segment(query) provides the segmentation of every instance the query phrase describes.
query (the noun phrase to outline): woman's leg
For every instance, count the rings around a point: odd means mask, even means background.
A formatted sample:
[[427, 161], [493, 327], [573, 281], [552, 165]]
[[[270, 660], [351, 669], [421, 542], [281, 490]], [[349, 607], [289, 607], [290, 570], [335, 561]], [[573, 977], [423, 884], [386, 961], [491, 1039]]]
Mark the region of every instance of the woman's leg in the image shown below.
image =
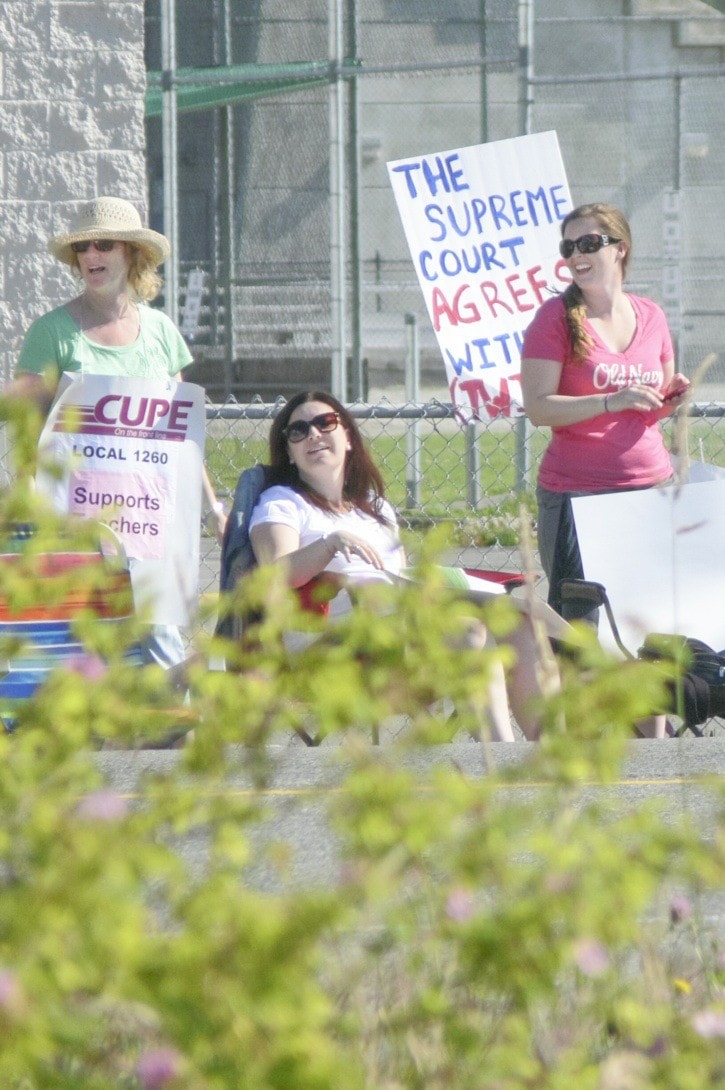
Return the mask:
[[494, 665], [488, 688], [488, 699], [487, 718], [489, 726], [489, 741], [515, 742], [516, 738], [511, 719], [506, 680], [503, 668], [499, 662]]
[[[480, 726], [481, 735], [484, 740], [498, 742], [515, 742], [516, 738], [512, 724], [508, 698], [506, 678], [502, 664], [498, 661], [489, 664], [490, 673], [485, 703], [475, 710]], [[476, 650], [489, 650], [496, 645], [485, 625], [478, 620], [472, 620], [462, 641], [464, 647]]]
[[539, 642], [531, 617], [523, 615], [517, 629], [504, 641], [512, 646], [516, 654], [516, 661], [508, 670], [508, 693], [514, 717], [527, 740], [535, 741], [540, 737], [541, 725], [541, 702], [560, 690], [560, 677], [554, 656], [545, 633], [540, 636], [544, 643]]
[[[523, 615], [516, 629], [503, 641], [512, 647], [515, 653], [515, 661], [505, 674], [501, 663], [494, 663], [489, 681], [487, 706], [479, 713], [483, 729], [487, 723], [491, 741], [515, 741], [516, 737], [511, 720], [511, 711], [516, 722], [527, 740], [536, 741], [540, 737], [542, 701], [558, 692], [560, 688], [560, 675], [546, 633], [541, 633], [541, 643], [529, 615]], [[476, 621], [469, 626], [464, 645], [470, 648], [484, 650], [495, 646], [495, 642], [482, 622]]]
[[548, 604], [566, 620], [583, 620], [596, 628], [598, 621], [598, 609], [585, 599], [561, 599], [561, 584], [564, 580], [584, 578], [584, 574], [571, 504], [571, 493], [555, 493], [539, 487], [537, 491], [538, 514], [537, 533], [540, 559], [549, 584]]

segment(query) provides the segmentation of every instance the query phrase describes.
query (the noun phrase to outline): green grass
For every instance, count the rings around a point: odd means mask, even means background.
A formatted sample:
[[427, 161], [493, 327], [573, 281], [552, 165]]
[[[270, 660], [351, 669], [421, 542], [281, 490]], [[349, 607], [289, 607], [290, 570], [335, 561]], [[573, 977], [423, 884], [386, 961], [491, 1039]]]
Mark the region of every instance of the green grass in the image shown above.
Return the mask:
[[[407, 479], [410, 469], [405, 432], [393, 434], [382, 431], [368, 441], [369, 448], [384, 477], [387, 497], [400, 514], [402, 524], [418, 531], [439, 521], [449, 521], [454, 526], [454, 541], [461, 546], [516, 546], [519, 541], [519, 509], [522, 501], [535, 519], [536, 507], [533, 487], [540, 459], [549, 439], [548, 430], [534, 430], [529, 437], [530, 487], [522, 493], [516, 492], [516, 434], [512, 431], [481, 428], [477, 439], [480, 465], [479, 494], [484, 500], [477, 509], [470, 505], [467, 474], [466, 435], [462, 429], [439, 431], [425, 423], [421, 427], [419, 504], [409, 505]], [[207, 466], [220, 494], [226, 497], [232, 496], [239, 474], [246, 468], [266, 459], [268, 450], [266, 435], [243, 440], [231, 436], [207, 440]], [[725, 435], [708, 419], [689, 419], [687, 431], [687, 443], [691, 459], [725, 466]], [[667, 442], [671, 446], [674, 430], [671, 424], [664, 425]]]
[[[433, 431], [421, 437], [420, 463], [421, 473], [419, 511], [431, 518], [449, 517], [471, 509], [467, 502], [468, 489], [467, 484], [465, 436], [459, 431], [446, 435]], [[516, 490], [516, 440], [512, 433], [495, 433], [483, 431], [478, 441], [480, 456], [480, 493], [486, 497], [510, 497]], [[231, 495], [242, 470], [267, 457], [266, 440], [243, 441], [230, 437], [215, 442], [207, 440], [207, 465], [213, 480], [222, 495]], [[381, 468], [389, 500], [397, 509], [407, 509], [407, 479], [409, 468], [405, 435], [391, 435], [381, 434], [370, 441], [369, 448], [376, 463]], [[544, 436], [534, 435], [531, 441], [537, 462], [545, 443]]]
[[[690, 459], [701, 461], [714, 465], [725, 466], [725, 430], [720, 426], [720, 421], [706, 418], [689, 418], [687, 426], [687, 445]], [[664, 430], [668, 440], [673, 435], [674, 430], [671, 425]]]
[[259, 462], [264, 462], [269, 454], [266, 440], [242, 441], [232, 436], [218, 440], [207, 437], [205, 457], [208, 472], [219, 494], [223, 496], [231, 496], [241, 473]]

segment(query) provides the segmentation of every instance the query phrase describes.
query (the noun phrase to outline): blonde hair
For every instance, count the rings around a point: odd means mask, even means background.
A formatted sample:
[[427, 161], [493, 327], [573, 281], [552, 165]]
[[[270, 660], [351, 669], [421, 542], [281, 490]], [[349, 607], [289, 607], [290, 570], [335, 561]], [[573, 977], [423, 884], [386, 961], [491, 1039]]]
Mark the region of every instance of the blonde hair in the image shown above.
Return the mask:
[[[623, 280], [626, 276], [632, 249], [631, 229], [625, 216], [617, 207], [604, 203], [592, 203], [581, 205], [574, 209], [562, 220], [561, 227], [562, 238], [568, 224], [576, 219], [594, 218], [602, 233], [617, 239], [625, 244], [626, 248], [621, 265]], [[570, 284], [562, 295], [565, 306], [570, 333], [573, 359], [581, 363], [586, 359], [588, 351], [593, 347], [593, 342], [585, 328], [586, 309], [581, 289], [575, 284]]]
[[151, 302], [159, 293], [163, 284], [163, 280], [157, 270], [157, 266], [155, 261], [146, 249], [134, 243], [127, 243], [130, 253], [130, 264], [128, 277], [129, 285], [138, 299], [145, 302]]
[[[156, 298], [160, 291], [163, 284], [163, 278], [158, 273], [155, 259], [143, 246], [130, 242], [124, 242], [129, 254], [128, 284], [132, 295], [136, 299], [143, 302], [149, 302]], [[70, 263], [71, 268], [74, 274], [80, 276], [80, 268], [77, 255], [72, 252]]]

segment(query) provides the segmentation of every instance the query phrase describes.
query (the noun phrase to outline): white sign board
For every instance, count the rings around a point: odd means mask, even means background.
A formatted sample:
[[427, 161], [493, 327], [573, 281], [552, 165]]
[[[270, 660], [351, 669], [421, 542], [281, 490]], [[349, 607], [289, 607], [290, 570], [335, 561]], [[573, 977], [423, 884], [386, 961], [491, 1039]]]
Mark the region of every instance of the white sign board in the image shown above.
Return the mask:
[[109, 526], [120, 540], [129, 559], [136, 606], [156, 624], [186, 625], [197, 602], [205, 409], [203, 388], [189, 383], [101, 376], [63, 374], [58, 392], [40, 439], [37, 487], [60, 513], [94, 519]]
[[188, 275], [184, 305], [182, 310], [181, 333], [186, 339], [193, 340], [199, 330], [199, 320], [203, 295], [204, 281], [204, 271], [199, 268], [191, 269]]
[[523, 335], [537, 308], [553, 291], [563, 290], [571, 280], [565, 265], [558, 255], [559, 223], [573, 207], [556, 134], [552, 131], [387, 163], [388, 171], [416, 272], [444, 361], [451, 397], [459, 419], [466, 421], [521, 412], [520, 357]]
[[[725, 564], [722, 559], [725, 536], [725, 479], [675, 486], [571, 499], [585, 577], [604, 584], [625, 646], [635, 654], [648, 633], [677, 634], [702, 640], [718, 651], [725, 649]], [[615, 644], [605, 619], [600, 620], [599, 635], [603, 645], [613, 648]]]

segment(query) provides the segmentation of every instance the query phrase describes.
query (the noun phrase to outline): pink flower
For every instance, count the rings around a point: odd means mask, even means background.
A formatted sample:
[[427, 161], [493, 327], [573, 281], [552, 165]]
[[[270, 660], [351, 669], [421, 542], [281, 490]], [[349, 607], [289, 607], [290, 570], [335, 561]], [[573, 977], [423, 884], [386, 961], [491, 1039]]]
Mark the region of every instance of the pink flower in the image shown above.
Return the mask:
[[462, 887], [456, 887], [449, 894], [446, 904], [446, 915], [452, 920], [458, 923], [465, 922], [470, 919], [473, 913], [473, 898], [470, 892]]
[[720, 1038], [725, 1037], [725, 1009], [717, 1009], [712, 1008], [705, 1008], [695, 1013], [692, 1018], [692, 1025], [695, 1031], [700, 1037], [707, 1038]]
[[128, 811], [127, 801], [117, 792], [107, 789], [101, 789], [91, 793], [80, 800], [76, 809], [77, 816], [85, 820], [111, 822], [118, 821], [125, 817]]
[[545, 878], [545, 888], [549, 893], [556, 894], [562, 894], [571, 890], [573, 886], [573, 881], [571, 875], [558, 873], [549, 875]]
[[162, 1090], [174, 1081], [179, 1074], [181, 1057], [172, 1047], [160, 1047], [146, 1052], [139, 1058], [137, 1066], [137, 1074], [143, 1090]]
[[23, 991], [17, 976], [11, 971], [7, 969], [0, 969], [0, 1010], [11, 1016], [19, 1013], [23, 1006]]
[[577, 941], [574, 946], [574, 959], [581, 972], [588, 976], [593, 977], [601, 975], [609, 968], [610, 960], [609, 955], [605, 947], [598, 940], [584, 938]]
[[82, 652], [69, 657], [66, 663], [66, 668], [71, 672], [75, 673], [89, 681], [97, 681], [103, 678], [107, 672], [107, 666], [104, 660], [98, 655], [86, 652]]
[[666, 1037], [660, 1035], [656, 1037], [646, 1051], [648, 1056], [655, 1058], [666, 1055], [669, 1050], [669, 1043]]
[[670, 919], [673, 924], [678, 924], [690, 918], [693, 913], [693, 907], [691, 903], [685, 896], [680, 895], [676, 895], [672, 897], [670, 904]]

